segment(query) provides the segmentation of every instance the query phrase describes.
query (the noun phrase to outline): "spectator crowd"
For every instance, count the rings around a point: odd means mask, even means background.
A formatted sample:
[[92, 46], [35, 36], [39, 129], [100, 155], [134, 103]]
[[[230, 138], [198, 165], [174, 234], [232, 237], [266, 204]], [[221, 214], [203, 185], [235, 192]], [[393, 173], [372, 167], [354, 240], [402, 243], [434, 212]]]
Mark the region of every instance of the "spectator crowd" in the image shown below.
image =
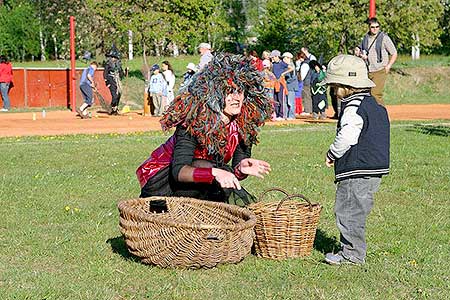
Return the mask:
[[[260, 56], [255, 50], [244, 51], [246, 56], [251, 60], [253, 66], [263, 75], [265, 92], [273, 108], [272, 121], [292, 120], [298, 118], [311, 118], [317, 120], [327, 119], [326, 111], [330, 97], [334, 113], [331, 118], [337, 119], [339, 115], [340, 105], [338, 97], [333, 86], [328, 88], [321, 83], [326, 76], [327, 68], [321, 55], [317, 58], [306, 45], [295, 51], [282, 53], [276, 49], [263, 51]], [[213, 58], [213, 51], [210, 44], [203, 42], [197, 48], [200, 55], [199, 63], [188, 62], [177, 92], [175, 89], [176, 76], [170, 62], [166, 60], [149, 68], [146, 78], [145, 92], [148, 97], [146, 102], [150, 108], [150, 115], [160, 117], [173, 101], [176, 95], [184, 92], [195, 74], [206, 66]], [[360, 57], [366, 64], [370, 77], [377, 85], [370, 90], [379, 104], [384, 105], [382, 96], [387, 75], [395, 61], [397, 57], [396, 48], [388, 35], [380, 30], [380, 24], [376, 18], [371, 18], [366, 21], [370, 28], [359, 45], [353, 50], [353, 55]]]

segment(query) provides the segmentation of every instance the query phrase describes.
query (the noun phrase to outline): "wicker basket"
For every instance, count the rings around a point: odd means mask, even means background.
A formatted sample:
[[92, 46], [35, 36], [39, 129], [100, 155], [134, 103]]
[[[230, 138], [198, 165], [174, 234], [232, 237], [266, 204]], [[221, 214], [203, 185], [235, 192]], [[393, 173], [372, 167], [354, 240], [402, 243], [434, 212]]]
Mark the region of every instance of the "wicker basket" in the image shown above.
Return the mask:
[[[254, 235], [255, 215], [247, 209], [232, 205], [189, 198], [169, 197], [149, 197], [151, 198], [127, 200], [121, 202], [117, 205], [120, 212], [120, 228], [130, 252], [140, 258], [143, 263], [156, 265], [161, 267], [210, 268], [222, 263], [237, 263], [250, 253]], [[167, 205], [167, 213], [156, 213], [150, 212], [149, 202], [156, 200], [165, 200]]]
[[[255, 252], [258, 257], [274, 259], [283, 259], [300, 257], [310, 255], [312, 250], [321, 209], [319, 204], [313, 204], [301, 194], [290, 195], [284, 190], [277, 188], [273, 188], [264, 192], [260, 198], [260, 202], [254, 203], [247, 207], [255, 213], [257, 220], [255, 227]], [[278, 191], [284, 194], [283, 199], [278, 202], [263, 202], [266, 195], [272, 191]], [[306, 203], [291, 199], [300, 198], [306, 201]]]

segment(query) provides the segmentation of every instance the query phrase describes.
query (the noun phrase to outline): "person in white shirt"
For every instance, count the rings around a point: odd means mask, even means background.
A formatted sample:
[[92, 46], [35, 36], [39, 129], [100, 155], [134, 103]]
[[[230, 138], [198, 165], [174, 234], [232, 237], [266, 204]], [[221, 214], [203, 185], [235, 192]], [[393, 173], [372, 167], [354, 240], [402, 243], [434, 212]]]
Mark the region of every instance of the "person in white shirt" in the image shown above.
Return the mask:
[[211, 52], [211, 45], [208, 43], [200, 43], [198, 47], [198, 49], [201, 55], [200, 62], [197, 68], [199, 71], [201, 70], [212, 60], [213, 56]]
[[162, 62], [161, 66], [163, 71], [162, 73], [167, 83], [167, 101], [165, 104], [166, 107], [170, 105], [174, 99], [174, 92], [175, 80], [176, 80], [174, 72], [172, 66], [167, 60]]

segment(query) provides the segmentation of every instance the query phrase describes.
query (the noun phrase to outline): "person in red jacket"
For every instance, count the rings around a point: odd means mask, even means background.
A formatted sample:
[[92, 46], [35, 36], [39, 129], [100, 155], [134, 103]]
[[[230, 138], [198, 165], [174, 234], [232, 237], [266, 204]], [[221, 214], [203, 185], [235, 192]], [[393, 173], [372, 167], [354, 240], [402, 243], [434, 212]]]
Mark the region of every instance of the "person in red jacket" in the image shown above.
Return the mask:
[[0, 60], [0, 89], [3, 102], [3, 108], [0, 109], [0, 112], [5, 112], [9, 111], [10, 107], [10, 102], [9, 97], [8, 95], [12, 80], [13, 75], [12, 72], [12, 66], [7, 57], [1, 55]]
[[263, 71], [263, 65], [262, 61], [258, 56], [257, 52], [255, 50], [251, 50], [249, 53], [249, 57], [252, 59], [252, 63], [258, 71]]

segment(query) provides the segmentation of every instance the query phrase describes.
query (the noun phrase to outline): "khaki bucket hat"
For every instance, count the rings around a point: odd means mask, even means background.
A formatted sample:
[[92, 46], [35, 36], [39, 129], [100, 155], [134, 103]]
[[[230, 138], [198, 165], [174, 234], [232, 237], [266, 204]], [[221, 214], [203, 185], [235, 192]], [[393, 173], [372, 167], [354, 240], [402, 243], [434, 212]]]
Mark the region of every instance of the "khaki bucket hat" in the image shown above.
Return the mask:
[[356, 56], [352, 55], [338, 55], [331, 60], [328, 65], [326, 78], [320, 83], [322, 85], [327, 84], [331, 84], [335, 83], [350, 86], [356, 88], [370, 88], [375, 86], [375, 83], [368, 78], [368, 72], [367, 67], [364, 61], [360, 58]]

